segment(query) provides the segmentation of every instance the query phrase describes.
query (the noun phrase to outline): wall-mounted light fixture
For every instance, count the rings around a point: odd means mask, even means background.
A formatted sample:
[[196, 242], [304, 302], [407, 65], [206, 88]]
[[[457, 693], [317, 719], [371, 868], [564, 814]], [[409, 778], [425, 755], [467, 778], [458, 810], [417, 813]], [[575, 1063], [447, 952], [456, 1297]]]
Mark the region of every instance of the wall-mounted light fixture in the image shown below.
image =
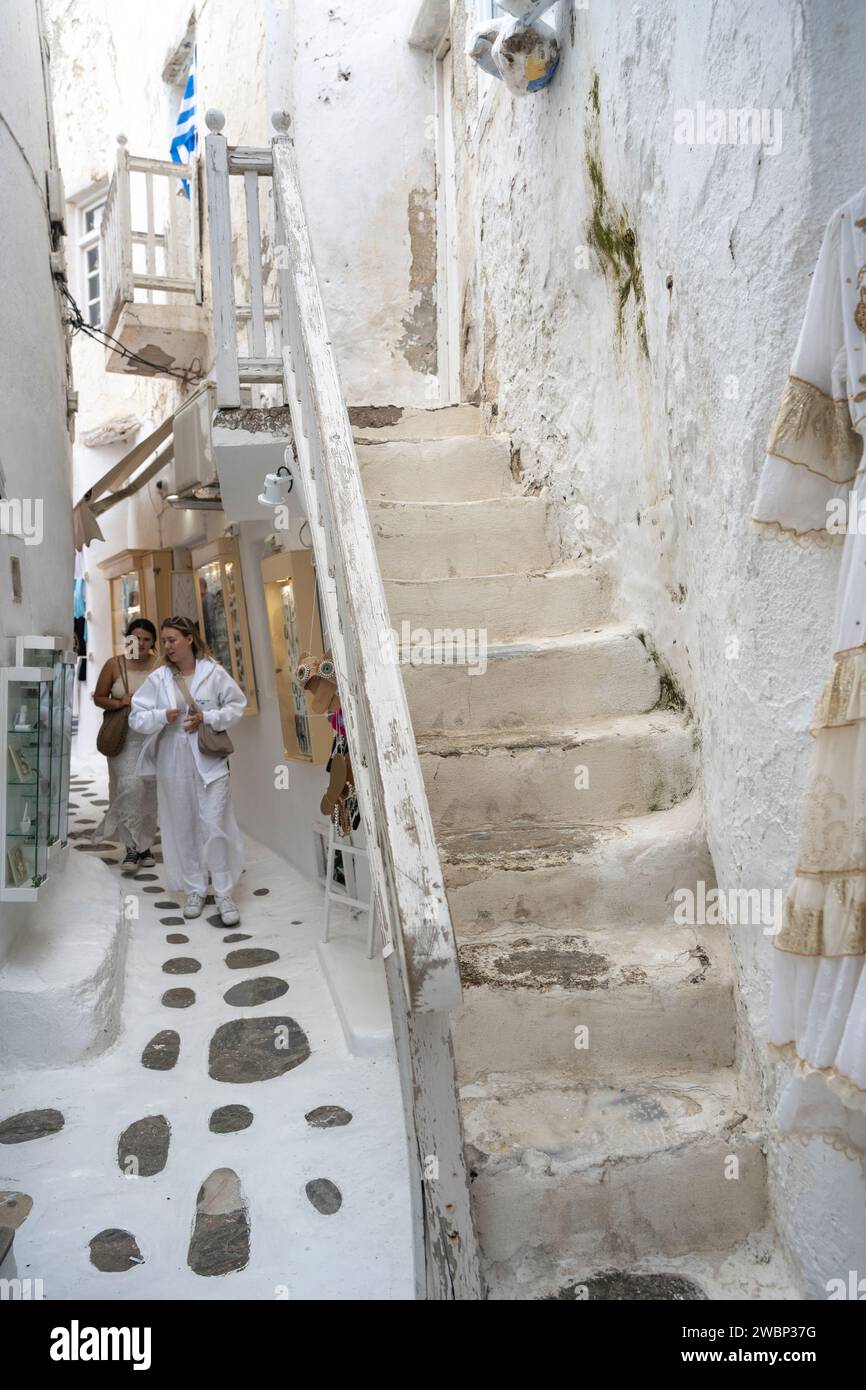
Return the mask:
[[258, 497], [259, 502], [262, 506], [273, 508], [286, 503], [294, 485], [294, 480], [288, 467], [284, 463], [276, 471], [265, 475], [264, 490]]

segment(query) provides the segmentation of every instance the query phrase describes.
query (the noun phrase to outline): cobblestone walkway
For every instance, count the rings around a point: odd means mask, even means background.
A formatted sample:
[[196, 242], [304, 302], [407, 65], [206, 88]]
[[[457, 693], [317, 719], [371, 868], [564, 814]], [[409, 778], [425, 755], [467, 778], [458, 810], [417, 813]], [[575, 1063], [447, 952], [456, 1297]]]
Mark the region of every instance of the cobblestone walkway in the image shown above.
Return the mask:
[[[321, 892], [270, 851], [247, 841], [247, 867], [236, 893], [242, 921], [236, 928], [223, 927], [210, 898], [199, 920], [183, 919], [180, 898], [164, 889], [161, 864], [121, 880], [117, 848], [90, 844], [106, 803], [102, 768], [80, 765], [72, 784], [71, 853], [95, 855], [106, 861], [106, 893], [124, 889], [129, 928], [121, 1028], [116, 1043], [94, 1061], [60, 1069], [36, 1068], [11, 1072], [0, 1082], [0, 1199], [20, 1222], [0, 1274], [40, 1280], [46, 1299], [397, 1299], [413, 1297], [407, 1164], [398, 1074], [393, 1056], [353, 1057], [348, 1051], [315, 952], [321, 926]], [[69, 931], [77, 930], [75, 905], [69, 902]]]

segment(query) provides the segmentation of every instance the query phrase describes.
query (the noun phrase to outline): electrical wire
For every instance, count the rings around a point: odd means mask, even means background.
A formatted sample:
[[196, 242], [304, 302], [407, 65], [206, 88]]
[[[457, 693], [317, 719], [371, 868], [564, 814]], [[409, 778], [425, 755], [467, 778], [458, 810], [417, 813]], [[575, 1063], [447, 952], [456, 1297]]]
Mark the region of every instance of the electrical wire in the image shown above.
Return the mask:
[[148, 367], [156, 374], [176, 378], [186, 385], [205, 379], [200, 360], [196, 357], [193, 363], [198, 365], [198, 370], [188, 369], [177, 370], [157, 364], [125, 347], [122, 343], [104, 330], [93, 326], [86, 322], [81, 310], [63, 279], [59, 279], [60, 290], [70, 307], [70, 319], [73, 335], [81, 332], [127, 361]]

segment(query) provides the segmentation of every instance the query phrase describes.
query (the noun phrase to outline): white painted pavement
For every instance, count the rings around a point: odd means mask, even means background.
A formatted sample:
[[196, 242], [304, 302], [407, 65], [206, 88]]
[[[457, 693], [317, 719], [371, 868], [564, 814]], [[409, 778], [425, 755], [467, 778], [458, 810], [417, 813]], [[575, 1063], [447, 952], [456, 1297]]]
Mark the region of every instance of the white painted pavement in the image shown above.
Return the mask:
[[[0, 1120], [31, 1108], [58, 1108], [66, 1120], [60, 1133], [21, 1143], [0, 1145], [0, 1188], [26, 1192], [34, 1203], [0, 1272], [3, 1277], [42, 1278], [45, 1299], [218, 1299], [391, 1300], [413, 1298], [412, 1250], [405, 1134], [395, 1054], [367, 1056], [349, 1053], [316, 955], [322, 916], [322, 892], [269, 850], [247, 841], [247, 869], [235, 894], [243, 917], [238, 928], [216, 928], [206, 920], [216, 911], [210, 903], [197, 921], [168, 925], [159, 919], [183, 915], [155, 904], [181, 901], [180, 894], [144, 892], [163, 883], [159, 863], [151, 880], [123, 880], [126, 891], [136, 896], [140, 916], [130, 922], [120, 1034], [109, 1050], [90, 1061], [63, 1068], [18, 1068], [0, 1081]], [[208, 1077], [208, 1045], [217, 1026], [234, 1018], [262, 1016], [294, 1018], [309, 1038], [310, 1058], [278, 1078], [242, 1084], [223, 1083]], [[198, 1276], [186, 1264], [199, 1187], [219, 1167], [235, 1170], [247, 1204], [251, 1231], [250, 1261], [243, 1270], [217, 1276]], [[127, 1177], [118, 1165], [118, 1138], [128, 1125], [148, 1115], [164, 1115], [172, 1128], [164, 1171], [152, 1177]], [[101, 1273], [90, 1261], [89, 1240], [109, 1227], [131, 1232], [144, 1261], [123, 1273]], [[233, 1008], [222, 1000], [228, 987], [262, 974], [282, 977], [290, 987], [281, 998], [250, 1008]], [[144, 1046], [163, 1028], [180, 1033], [180, 1059], [169, 1071], [147, 1070], [140, 1061]], [[211, 1133], [207, 1121], [216, 1107], [245, 1104], [255, 1115], [250, 1127], [234, 1134]], [[315, 1178], [327, 1178], [339, 1188], [343, 1203], [334, 1215], [322, 1215], [309, 1201], [304, 1186]], [[224, 963], [229, 950], [260, 946], [280, 953], [277, 962], [235, 971]], [[322, 1130], [310, 1126], [304, 1114], [324, 1105], [339, 1105], [353, 1115], [350, 1124]], [[100, 819], [103, 809], [75, 788], [72, 830]], [[93, 779], [85, 789], [104, 799], [106, 781], [100, 757], [73, 775]], [[185, 976], [163, 973], [162, 963], [180, 954], [201, 961], [201, 970]], [[191, 987], [197, 998], [189, 1008], [169, 1008], [160, 1003], [164, 991]], [[117, 892], [119, 869], [105, 865], [106, 892]], [[78, 930], [75, 901], [68, 901], [68, 931]], [[226, 944], [225, 935], [248, 932], [250, 941]], [[187, 944], [167, 944], [170, 932], [189, 936]], [[363, 936], [364, 918], [348, 929]]]

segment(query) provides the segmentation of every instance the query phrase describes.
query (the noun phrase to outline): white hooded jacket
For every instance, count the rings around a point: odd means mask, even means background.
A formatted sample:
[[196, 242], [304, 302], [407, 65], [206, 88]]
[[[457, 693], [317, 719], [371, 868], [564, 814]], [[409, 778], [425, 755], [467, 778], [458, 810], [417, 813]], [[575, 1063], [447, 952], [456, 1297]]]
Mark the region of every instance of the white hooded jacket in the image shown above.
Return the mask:
[[[180, 719], [171, 727], [166, 718], [166, 710], [185, 706], [186, 702], [177, 684], [171, 666], [163, 665], [152, 672], [133, 696], [129, 719], [130, 728], [146, 737], [136, 769], [141, 777], [156, 777], [157, 740], [162, 736], [187, 738], [196, 766], [205, 784], [212, 782], [228, 773], [227, 759], [202, 753], [198, 745], [198, 732], [186, 733]], [[191, 695], [202, 710], [203, 721], [216, 731], [227, 730], [242, 718], [247, 701], [241, 689], [223, 667], [208, 658], [197, 660], [195, 670], [186, 680]]]

